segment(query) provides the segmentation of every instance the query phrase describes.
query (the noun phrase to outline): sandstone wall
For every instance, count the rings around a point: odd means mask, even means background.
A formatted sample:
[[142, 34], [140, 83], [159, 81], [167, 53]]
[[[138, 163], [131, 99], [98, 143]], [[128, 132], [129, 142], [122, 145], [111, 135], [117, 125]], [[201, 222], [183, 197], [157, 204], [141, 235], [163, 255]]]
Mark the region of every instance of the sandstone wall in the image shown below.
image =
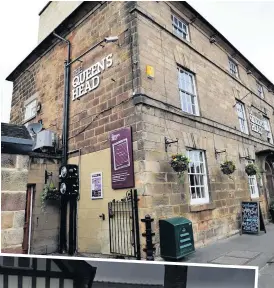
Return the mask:
[[6, 154], [2, 154], [1, 157], [1, 252], [12, 253], [22, 253], [23, 232], [25, 212], [26, 196], [28, 172], [29, 158], [28, 156]]

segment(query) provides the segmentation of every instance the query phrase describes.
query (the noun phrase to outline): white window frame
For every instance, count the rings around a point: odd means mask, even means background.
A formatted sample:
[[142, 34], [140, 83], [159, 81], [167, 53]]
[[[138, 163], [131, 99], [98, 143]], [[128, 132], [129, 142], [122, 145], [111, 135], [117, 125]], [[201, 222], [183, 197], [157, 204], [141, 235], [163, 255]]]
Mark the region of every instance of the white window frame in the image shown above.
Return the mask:
[[189, 42], [190, 41], [189, 32], [189, 27], [188, 23], [184, 21], [176, 15], [172, 14], [171, 16], [173, 31], [173, 33], [179, 36], [183, 39]]
[[257, 94], [258, 94], [260, 98], [264, 99], [264, 92], [263, 85], [262, 85], [258, 82], [256, 82], [257, 90]]
[[237, 78], [239, 78], [239, 74], [238, 67], [237, 63], [230, 58], [229, 59], [229, 70], [230, 74]]
[[[209, 203], [209, 195], [208, 184], [207, 171], [206, 162], [205, 151], [201, 150], [187, 150], [187, 155], [190, 160], [188, 172], [189, 189], [190, 197], [190, 204], [193, 205], [200, 205]], [[197, 188], [203, 188], [204, 190], [204, 197], [197, 198]], [[200, 176], [193, 181], [197, 181], [198, 185], [191, 186], [191, 176], [194, 175]], [[203, 167], [203, 171], [199, 171], [197, 174], [197, 166], [201, 167], [202, 166]], [[193, 187], [195, 190], [195, 194], [196, 198], [193, 198], [192, 189]], [[195, 159], [191, 159], [191, 154], [193, 154], [196, 153]], [[194, 174], [191, 170], [192, 164], [194, 164]], [[202, 153], [202, 161], [200, 161], [200, 153]], [[201, 183], [201, 179], [203, 179], [203, 184]], [[202, 196], [201, 193], [200, 191], [200, 196]]]
[[37, 99], [31, 97], [31, 99], [26, 101], [24, 107], [25, 107], [24, 116], [24, 121], [27, 122], [27, 121], [32, 119], [36, 117], [37, 113]]
[[270, 124], [269, 118], [268, 118], [264, 116], [263, 118], [264, 128], [267, 133], [267, 139], [270, 144], [273, 144], [273, 137], [271, 129]]
[[[251, 199], [255, 199], [259, 198], [259, 192], [257, 180], [256, 175], [251, 175], [253, 176], [248, 176], [248, 185]], [[255, 162], [253, 161], [247, 161], [246, 164], [253, 163]]]
[[[178, 67], [178, 78], [179, 90], [181, 106], [182, 111], [189, 114], [197, 116], [199, 116], [199, 107], [198, 103], [196, 87], [195, 82], [195, 76], [192, 72], [187, 71], [180, 67]], [[183, 75], [185, 75], [189, 76], [191, 80], [191, 84], [193, 92], [188, 91], [183, 88], [183, 83], [186, 83], [188, 83], [187, 82]], [[190, 110], [188, 109], [190, 106]], [[186, 84], [185, 85], [186, 88]]]
[[[245, 110], [245, 105], [241, 102], [237, 100], [236, 101], [236, 110], [237, 114], [240, 127], [240, 131], [246, 134], [249, 134], [249, 132], [247, 120]], [[243, 116], [243, 118], [239, 113], [239, 106], [240, 106]], [[242, 120], [243, 122], [243, 123], [241, 122]]]

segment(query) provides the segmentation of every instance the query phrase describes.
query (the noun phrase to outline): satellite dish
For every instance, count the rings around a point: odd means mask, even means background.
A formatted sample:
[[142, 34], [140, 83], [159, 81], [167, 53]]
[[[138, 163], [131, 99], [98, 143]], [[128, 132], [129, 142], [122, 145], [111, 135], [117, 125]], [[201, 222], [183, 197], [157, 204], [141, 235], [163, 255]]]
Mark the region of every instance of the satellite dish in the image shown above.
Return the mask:
[[30, 123], [32, 124], [28, 124], [27, 127], [26, 127], [31, 135], [34, 135], [38, 133], [42, 130], [43, 127], [41, 123]]

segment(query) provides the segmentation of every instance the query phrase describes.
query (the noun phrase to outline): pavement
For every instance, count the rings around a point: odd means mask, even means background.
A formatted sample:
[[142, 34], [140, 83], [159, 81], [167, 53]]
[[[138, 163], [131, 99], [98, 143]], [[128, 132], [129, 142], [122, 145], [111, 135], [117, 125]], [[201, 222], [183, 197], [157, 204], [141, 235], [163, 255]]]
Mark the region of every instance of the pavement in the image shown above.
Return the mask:
[[274, 288], [274, 224], [268, 224], [266, 227], [267, 234], [262, 230], [259, 235], [240, 234], [224, 239], [202, 248], [198, 248], [195, 252], [182, 260], [182, 262], [191, 263], [204, 263], [230, 265], [236, 265], [259, 266], [259, 283], [258, 288]]

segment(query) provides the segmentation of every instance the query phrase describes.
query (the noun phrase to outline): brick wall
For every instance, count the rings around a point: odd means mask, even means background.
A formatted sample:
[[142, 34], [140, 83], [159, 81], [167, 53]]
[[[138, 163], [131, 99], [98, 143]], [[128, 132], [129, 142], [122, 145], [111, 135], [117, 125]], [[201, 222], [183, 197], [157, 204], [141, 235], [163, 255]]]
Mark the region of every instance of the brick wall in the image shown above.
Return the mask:
[[[138, 140], [138, 153], [143, 154], [143, 161], [140, 161], [140, 169], [136, 179], [140, 186], [139, 190], [141, 197], [139, 205], [141, 219], [148, 213], [155, 219], [153, 223], [156, 236], [153, 241], [159, 244], [159, 234], [158, 219], [182, 216], [191, 220], [193, 224], [196, 248], [201, 246], [236, 233], [240, 227], [240, 201], [251, 201], [248, 186], [248, 180], [244, 171], [245, 161], [239, 159], [239, 155], [246, 155], [248, 149], [254, 158], [255, 152], [252, 140], [241, 142], [241, 137], [232, 137], [231, 133], [215, 130], [210, 129], [207, 125], [196, 127], [194, 119], [186, 124], [182, 124], [187, 120], [177, 115], [173, 115], [169, 112], [164, 112], [156, 108], [140, 105], [138, 109], [142, 109], [143, 124], [142, 139]], [[179, 153], [186, 154], [186, 147], [196, 148], [206, 151], [207, 169], [210, 198], [210, 203], [206, 205], [190, 205], [188, 176], [185, 175], [184, 184], [180, 183], [177, 175], [172, 169], [169, 164], [172, 154]], [[220, 154], [216, 160], [214, 146], [219, 150], [227, 150], [228, 160], [233, 160], [237, 168], [230, 178], [222, 174], [220, 170], [220, 164], [225, 160], [225, 154]], [[168, 154], [164, 149], [164, 140], [165, 134], [172, 139], [179, 138], [178, 146], [174, 144], [168, 148]], [[264, 215], [266, 218], [266, 206], [264, 195], [265, 187], [259, 187], [261, 206]], [[159, 245], [156, 246], [156, 254], [159, 254]], [[263, 149], [262, 145], [258, 145], [256, 149]], [[144, 231], [144, 223], [139, 225]], [[142, 237], [142, 245], [144, 245], [144, 237]]]
[[[82, 63], [77, 62], [71, 66], [71, 73], [81, 65], [85, 69], [109, 54], [113, 53], [113, 64], [111, 68], [103, 72], [100, 78], [100, 86], [95, 90], [75, 101], [70, 101], [69, 150], [82, 148], [82, 154], [100, 150], [109, 146], [107, 139], [109, 131], [129, 125], [133, 126], [134, 137], [136, 137], [138, 119], [134, 116], [135, 110], [131, 100], [133, 89], [137, 85], [132, 80], [132, 74], [137, 69], [132, 65], [131, 52], [136, 53], [136, 31], [134, 14], [129, 13], [136, 2], [106, 2], [96, 9], [88, 17], [74, 28], [66, 37], [71, 42], [72, 50], [71, 59], [75, 58], [92, 46], [108, 36], [119, 36], [119, 43], [109, 43], [96, 48], [81, 59]], [[37, 92], [37, 98], [42, 104], [41, 112], [29, 122], [36, 122], [42, 118], [44, 128], [56, 131], [61, 138], [62, 128], [63, 99], [64, 87], [64, 62], [67, 52], [65, 44], [59, 42], [34, 63], [14, 81], [10, 123], [24, 123], [24, 102]]]
[[[243, 65], [239, 62], [240, 81], [228, 74], [228, 62], [229, 50], [218, 44], [210, 44], [208, 35], [200, 30], [201, 24], [198, 20], [189, 25], [191, 42], [187, 42], [173, 35], [171, 21], [171, 9], [177, 12], [183, 19], [190, 20], [193, 15], [179, 3], [155, 2], [139, 2], [137, 8], [137, 23], [140, 72], [140, 91], [144, 93], [142, 97], [136, 97], [137, 111], [141, 114], [142, 126], [141, 138], [137, 142], [136, 154], [140, 157], [140, 168], [136, 177], [141, 197], [140, 204], [140, 218], [149, 214], [155, 219], [154, 223], [156, 250], [156, 255], [160, 254], [159, 247], [159, 234], [158, 219], [181, 216], [192, 220], [196, 247], [201, 246], [236, 233], [240, 227], [240, 201], [251, 200], [248, 185], [248, 179], [244, 171], [245, 161], [239, 157], [249, 155], [255, 160], [263, 172], [263, 160], [256, 156], [256, 152], [266, 149], [274, 149], [273, 145], [266, 142], [266, 133], [260, 135], [252, 131], [248, 120], [250, 134], [246, 135], [240, 132], [239, 122], [234, 106], [236, 98], [241, 99], [251, 91], [256, 91], [256, 79], [245, 71]], [[171, 154], [180, 153], [186, 153], [186, 147], [205, 150], [206, 155], [210, 201], [208, 205], [190, 205], [188, 176], [186, 174], [184, 184], [179, 183], [178, 178], [169, 165]], [[191, 116], [182, 112], [179, 94], [177, 65], [182, 67], [194, 73], [200, 112], [200, 117]], [[253, 93], [244, 98], [247, 118], [249, 111], [262, 117], [260, 110], [266, 109], [270, 122], [274, 123], [273, 113], [274, 99], [272, 94], [264, 87], [265, 97], [264, 101]], [[219, 151], [226, 150], [228, 160], [234, 160], [237, 169], [231, 178], [222, 174], [220, 170], [220, 164], [227, 159], [224, 153], [215, 158], [215, 148]], [[258, 178], [259, 199], [264, 216], [267, 222], [265, 193], [266, 189], [265, 176], [262, 172], [263, 187]], [[155, 70], [155, 79], [150, 79], [145, 75], [146, 65], [152, 65]], [[165, 137], [174, 140], [178, 138], [179, 142], [168, 147], [168, 153], [165, 152]], [[142, 236], [142, 247], [145, 244]], [[142, 222], [139, 226], [144, 229]]]
[[27, 182], [28, 172], [29, 156], [2, 154], [1, 157], [1, 252], [8, 253], [22, 253], [23, 232], [25, 212]]
[[[224, 50], [219, 44], [210, 44], [209, 37], [205, 32], [201, 33], [198, 23], [189, 24], [190, 38], [190, 42], [183, 40], [172, 33], [171, 12], [171, 8], [179, 13], [183, 19], [189, 20], [190, 15], [186, 9], [183, 10], [182, 5], [179, 11], [171, 4], [164, 2], [140, 2], [138, 5], [140, 11], [138, 14], [138, 28], [139, 58], [142, 73], [141, 80], [141, 90], [146, 94], [156, 99], [175, 106], [181, 111], [178, 84], [178, 76], [177, 67], [178, 65], [194, 73], [200, 114], [204, 118], [209, 119], [225, 125], [239, 131], [240, 129], [236, 111], [234, 107], [235, 102], [235, 98], [243, 99], [246, 109], [246, 114], [249, 123], [248, 113], [252, 109], [256, 111], [262, 116], [261, 111], [266, 109], [266, 113], [269, 118], [270, 123], [274, 123], [273, 109], [274, 105], [274, 96], [264, 87], [265, 98], [263, 99], [254, 94], [250, 94], [244, 98], [250, 91], [256, 92], [256, 80], [253, 75], [247, 75], [239, 61], [239, 71], [240, 79], [236, 79], [228, 73], [228, 60], [229, 52]], [[155, 78], [152, 80], [147, 78], [145, 74], [145, 65], [152, 65], [155, 69]], [[266, 135], [261, 136], [249, 129], [251, 135], [262, 140], [266, 140]], [[149, 19], [141, 13], [148, 15]], [[178, 2], [176, 6], [180, 6]]]
[[[137, 79], [132, 79], [138, 77], [135, 62], [137, 50], [136, 23], [135, 15], [128, 12], [134, 7], [135, 2], [107, 2], [90, 12], [90, 16], [77, 25], [66, 37], [71, 42], [72, 52], [71, 59], [75, 58], [106, 36], [119, 36], [119, 41], [115, 43], [105, 43], [84, 56], [80, 62], [75, 62], [71, 67], [71, 81], [73, 77], [73, 71], [82, 65], [83, 70], [94, 64], [111, 53], [113, 54], [113, 65], [100, 75], [100, 84], [97, 89], [74, 101], [70, 100], [69, 129], [69, 151], [81, 148], [81, 156], [109, 148], [108, 136], [110, 131], [126, 126], [132, 126], [133, 134], [134, 150], [137, 149], [137, 141], [141, 136], [140, 116], [133, 104], [132, 98], [133, 92], [137, 90]], [[29, 122], [36, 122], [42, 118], [44, 128], [56, 131], [61, 138], [62, 126], [64, 82], [64, 61], [66, 57], [66, 46], [62, 43], [58, 43], [49, 50], [14, 81], [14, 85], [11, 114], [11, 123], [23, 123], [24, 102], [30, 97], [36, 93], [38, 101], [42, 103], [41, 112]], [[57, 211], [52, 209], [45, 213], [41, 213], [39, 195], [42, 189], [42, 182], [43, 170], [47, 169], [45, 163], [32, 163], [29, 179], [30, 183], [36, 184], [36, 194], [33, 221], [32, 253], [49, 253], [56, 247], [58, 220], [56, 215]], [[139, 156], [134, 151], [136, 160]], [[92, 217], [98, 218], [97, 212]], [[89, 189], [89, 181], [85, 188]], [[78, 246], [83, 247], [83, 241]], [[104, 202], [105, 209], [108, 203]], [[84, 213], [78, 216], [83, 217]], [[91, 244], [87, 243], [90, 249]], [[88, 169], [92, 169], [89, 164]], [[104, 228], [108, 233], [108, 228]]]

